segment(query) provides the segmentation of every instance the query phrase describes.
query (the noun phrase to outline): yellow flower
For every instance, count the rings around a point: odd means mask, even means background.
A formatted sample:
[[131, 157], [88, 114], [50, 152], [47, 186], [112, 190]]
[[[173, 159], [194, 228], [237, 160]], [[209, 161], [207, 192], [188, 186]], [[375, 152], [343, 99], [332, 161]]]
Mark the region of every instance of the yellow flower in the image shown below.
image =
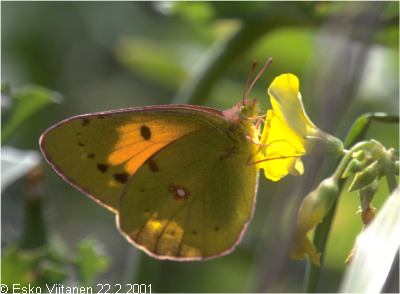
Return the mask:
[[257, 156], [257, 160], [259, 168], [263, 169], [266, 177], [271, 180], [277, 181], [288, 174], [299, 175], [303, 174], [304, 170], [303, 164], [300, 157], [307, 154], [312, 150], [319, 149], [334, 151], [335, 153], [342, 152], [342, 146], [341, 141], [317, 128], [308, 117], [304, 109], [301, 99], [301, 95], [299, 91], [299, 80], [294, 74], [284, 74], [275, 78], [268, 89], [273, 110], [268, 110], [264, 127], [260, 141], [260, 147]]

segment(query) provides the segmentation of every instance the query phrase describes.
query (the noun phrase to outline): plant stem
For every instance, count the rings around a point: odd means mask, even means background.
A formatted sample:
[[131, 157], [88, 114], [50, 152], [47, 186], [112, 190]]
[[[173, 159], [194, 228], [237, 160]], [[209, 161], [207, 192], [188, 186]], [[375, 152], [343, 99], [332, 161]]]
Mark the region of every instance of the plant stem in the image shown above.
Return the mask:
[[[331, 225], [335, 214], [338, 200], [336, 200], [333, 205], [333, 208], [331, 209], [323, 220], [323, 222], [318, 225], [315, 231], [314, 235], [313, 242], [318, 252], [322, 252], [320, 260], [321, 267], [315, 265], [309, 261], [307, 263], [306, 273], [305, 278], [307, 282], [305, 285], [305, 292], [310, 293], [316, 293], [321, 268], [323, 264], [324, 256], [325, 249], [329, 234]], [[339, 181], [339, 195], [340, 195], [343, 185], [341, 184], [345, 181], [341, 180], [343, 181]]]
[[43, 211], [42, 207], [44, 198], [43, 187], [43, 180], [42, 167], [38, 166], [31, 170], [27, 175], [27, 194], [25, 198], [25, 210], [23, 234], [19, 243], [19, 247], [23, 249], [32, 249], [44, 246], [47, 244], [47, 239], [48, 239], [46, 227], [43, 215]]
[[[316, 292], [319, 278], [321, 270], [323, 264], [325, 248], [327, 243], [328, 237], [331, 230], [331, 226], [333, 221], [336, 210], [338, 200], [337, 198], [331, 209], [321, 223], [316, 227], [314, 235], [313, 242], [317, 250], [317, 251], [321, 253], [321, 257], [320, 261], [321, 267], [315, 265], [308, 261], [306, 270], [305, 279], [305, 291], [309, 293]], [[378, 143], [374, 141], [364, 141], [358, 143], [351, 148], [342, 158], [335, 171], [333, 177], [338, 181], [339, 189], [338, 195], [340, 195], [344, 186], [345, 179], [340, 178], [343, 172], [349, 162], [352, 158], [353, 153], [364, 148], [371, 148]], [[344, 141], [349, 145], [353, 143], [353, 141], [348, 139]], [[357, 135], [353, 138], [359, 138]], [[351, 130], [349, 133], [352, 134]]]
[[366, 148], [372, 148], [377, 145], [376, 141], [362, 141], [355, 145], [348, 151], [346, 153], [342, 158], [340, 162], [333, 175], [333, 177], [335, 181], [339, 181], [343, 173], [349, 162], [352, 158], [352, 154], [357, 151]]
[[387, 183], [389, 188], [389, 192], [390, 194], [394, 192], [397, 186], [397, 183], [395, 177], [392, 173], [386, 173], [386, 175]]
[[398, 184], [397, 183], [395, 176], [391, 170], [391, 159], [389, 155], [387, 154], [386, 153], [385, 160], [385, 174], [389, 190], [389, 194], [392, 194], [396, 189]]
[[209, 54], [205, 56], [200, 65], [192, 75], [191, 79], [181, 87], [172, 103], [177, 104], [200, 104], [208, 95], [208, 94], [215, 83], [227, 70], [232, 62], [240, 55], [250, 48], [252, 44], [264, 34], [266, 29], [262, 26], [244, 23], [241, 28], [223, 43], [216, 44], [211, 50]]
[[[278, 5], [270, 6], [256, 18], [244, 20], [241, 27], [227, 39], [215, 45], [205, 57], [201, 61], [192, 74], [188, 81], [184, 83], [172, 101], [173, 104], [201, 104], [207, 97], [212, 88], [223, 75], [228, 71], [231, 64], [240, 56], [252, 47], [252, 45], [264, 35], [278, 28], [290, 26], [298, 27], [305, 27], [314, 26], [322, 20], [310, 17], [310, 12], [306, 11], [302, 8], [284, 3]], [[291, 15], [286, 15], [284, 22], [279, 16], [281, 11], [285, 11]]]
[[20, 248], [27, 249], [32, 249], [44, 246], [47, 242], [47, 236], [45, 224], [43, 216], [42, 205], [42, 198], [32, 198], [28, 196], [25, 202], [25, 211], [24, 230], [22, 238], [20, 241]]

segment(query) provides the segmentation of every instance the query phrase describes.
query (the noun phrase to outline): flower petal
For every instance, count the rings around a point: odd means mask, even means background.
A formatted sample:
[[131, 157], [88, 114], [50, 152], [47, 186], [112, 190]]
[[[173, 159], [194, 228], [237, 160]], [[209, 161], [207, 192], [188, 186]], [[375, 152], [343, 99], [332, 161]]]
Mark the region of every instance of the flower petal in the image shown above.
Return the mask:
[[309, 152], [326, 150], [334, 154], [341, 154], [343, 151], [343, 146], [340, 140], [322, 131], [314, 125], [307, 115], [302, 104], [298, 78], [292, 74], [283, 74], [275, 78], [268, 89], [273, 110], [268, 110], [260, 141], [260, 147], [256, 157], [256, 161], [259, 168], [264, 169], [265, 176], [270, 180], [277, 181], [288, 174], [299, 175], [303, 174], [304, 170], [303, 164], [300, 157]]
[[321, 254], [317, 252], [317, 250], [314, 245], [308, 238], [307, 236], [303, 235], [297, 235], [294, 239], [289, 254], [289, 258], [296, 260], [300, 260], [304, 259], [304, 257], [308, 255], [312, 263], [317, 266], [320, 266], [320, 256]]
[[307, 116], [301, 100], [301, 95], [299, 91], [299, 80], [294, 74], [283, 74], [275, 78], [268, 89], [268, 93], [270, 94], [271, 103], [274, 113], [299, 135], [305, 137], [318, 132], [318, 129]]
[[278, 181], [283, 177], [290, 173], [296, 175], [302, 174], [304, 170], [303, 165], [299, 157], [305, 153], [304, 140], [300, 137], [283, 122], [280, 118], [275, 115], [274, 111], [268, 110], [266, 120], [260, 142], [261, 143], [257, 157], [257, 161], [263, 161], [258, 164], [259, 168], [264, 169], [265, 176], [272, 181]]

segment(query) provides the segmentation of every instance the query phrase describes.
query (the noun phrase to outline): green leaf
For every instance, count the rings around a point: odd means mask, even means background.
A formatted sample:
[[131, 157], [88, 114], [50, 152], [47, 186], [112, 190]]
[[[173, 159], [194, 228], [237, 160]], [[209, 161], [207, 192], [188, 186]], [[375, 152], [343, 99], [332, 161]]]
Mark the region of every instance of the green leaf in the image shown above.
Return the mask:
[[60, 101], [60, 95], [57, 93], [47, 89], [43, 87], [32, 85], [24, 86], [24, 87], [20, 89], [11, 96], [11, 108], [8, 114], [6, 119], [3, 123], [2, 126], [1, 143], [3, 144], [10, 139], [13, 134], [17, 131], [17, 129], [37, 112], [47, 105], [51, 103]]
[[14, 245], [8, 245], [4, 251], [2, 256], [1, 273], [1, 282], [10, 288], [14, 284], [20, 284], [19, 287], [21, 288], [29, 285], [34, 286], [42, 286], [49, 284], [61, 283], [67, 276], [67, 272], [64, 263], [60, 263], [51, 256], [58, 253], [53, 253], [46, 247], [39, 248], [34, 250], [24, 250], [19, 248]]
[[40, 265], [39, 269], [41, 273], [41, 284], [46, 284], [50, 285], [54, 284], [58, 284], [62, 282], [67, 278], [68, 274], [63, 264], [58, 264], [47, 260], [43, 262]]
[[358, 141], [362, 140], [366, 133], [371, 122], [372, 121], [376, 121], [386, 123], [399, 123], [399, 117], [397, 116], [389, 115], [385, 113], [377, 112], [375, 113], [367, 113], [362, 115], [357, 118], [351, 127], [346, 137], [344, 144], [346, 148], [353, 145]]
[[371, 224], [357, 237], [355, 249], [355, 253], [350, 264], [346, 270], [340, 290], [340, 292], [353, 293], [377, 293], [381, 292], [396, 256], [400, 245], [400, 190], [398, 187], [387, 200], [384, 204]]
[[33, 273], [37, 263], [42, 256], [42, 251], [29, 252], [25, 252], [18, 249], [14, 246], [10, 245], [4, 251], [2, 255], [1, 267], [1, 283], [11, 286], [15, 283], [19, 283], [23, 286], [34, 282], [34, 277]]
[[78, 274], [79, 279], [82, 284], [88, 286], [92, 285], [98, 276], [108, 269], [110, 262], [109, 258], [103, 251], [100, 247], [98, 242], [91, 238], [87, 238], [80, 242], [78, 246], [78, 253], [77, 259], [75, 263], [77, 268]]
[[215, 12], [213, 8], [209, 2], [190, 2], [192, 3], [184, 2], [175, 2], [170, 6], [173, 13], [180, 16], [186, 20], [190, 22], [194, 22], [205, 25], [211, 21], [214, 17]]
[[9, 96], [11, 92], [11, 87], [8, 81], [2, 81], [1, 84], [1, 91], [2, 95], [5, 95]]
[[168, 88], [175, 89], [180, 82], [186, 77], [187, 73], [184, 62], [184, 50], [181, 50], [177, 44], [160, 41], [158, 41], [136, 38], [123, 38], [117, 44], [115, 50], [116, 57], [122, 65], [135, 72], [140, 74], [147, 79], [152, 80], [163, 85]]

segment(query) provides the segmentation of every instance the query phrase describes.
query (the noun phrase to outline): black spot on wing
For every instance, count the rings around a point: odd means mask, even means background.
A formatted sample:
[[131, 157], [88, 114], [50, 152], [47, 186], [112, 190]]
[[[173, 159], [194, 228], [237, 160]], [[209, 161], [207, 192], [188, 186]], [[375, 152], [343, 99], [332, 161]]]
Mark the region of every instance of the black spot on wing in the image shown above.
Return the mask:
[[129, 174], [126, 172], [122, 172], [124, 173], [120, 173], [114, 174], [114, 176], [115, 180], [121, 183], [126, 183], [129, 177]]
[[84, 143], [80, 142], [79, 142], [76, 144], [80, 147], [84, 147], [86, 145]]
[[93, 159], [95, 156], [95, 154], [93, 153], [89, 153], [88, 155], [87, 153], [87, 158]]
[[151, 132], [150, 128], [144, 125], [140, 128], [140, 133], [141, 135], [145, 140], [149, 140], [151, 137]]
[[160, 170], [158, 166], [155, 161], [151, 158], [150, 158], [145, 162], [147, 163], [149, 167], [152, 172], [158, 172]]
[[106, 164], [97, 164], [97, 168], [100, 172], [105, 173], [106, 173], [108, 169], [108, 165]]

